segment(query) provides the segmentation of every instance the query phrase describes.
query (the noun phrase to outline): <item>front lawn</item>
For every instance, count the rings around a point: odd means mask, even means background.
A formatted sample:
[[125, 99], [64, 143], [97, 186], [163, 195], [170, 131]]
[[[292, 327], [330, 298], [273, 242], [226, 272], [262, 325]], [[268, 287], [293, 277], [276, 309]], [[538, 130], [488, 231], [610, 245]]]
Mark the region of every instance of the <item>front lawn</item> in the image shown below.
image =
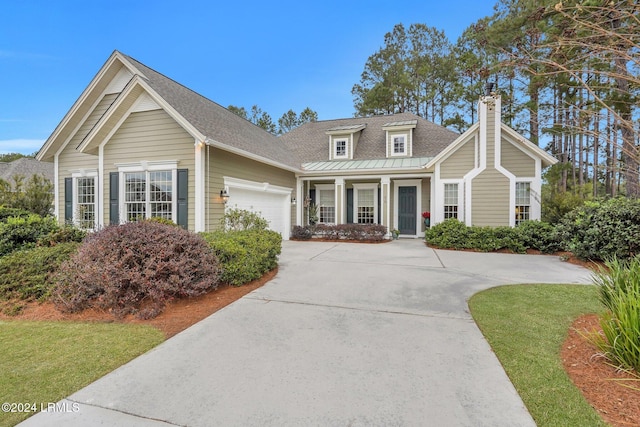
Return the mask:
[[[35, 403], [37, 408], [50, 402], [57, 402], [159, 344], [164, 338], [160, 331], [150, 326], [110, 323], [40, 322], [16, 321], [0, 321], [0, 403]], [[32, 415], [27, 413], [7, 413], [0, 410], [0, 426], [12, 426]]]
[[473, 316], [504, 368], [538, 426], [563, 426], [567, 427], [600, 426], [606, 425], [597, 413], [586, 401], [579, 390], [573, 384], [564, 370], [560, 357], [561, 346], [574, 319], [585, 313], [598, 313], [603, 310], [597, 298], [597, 290], [594, 286], [576, 285], [522, 285], [493, 288], [474, 295], [468, 302]]

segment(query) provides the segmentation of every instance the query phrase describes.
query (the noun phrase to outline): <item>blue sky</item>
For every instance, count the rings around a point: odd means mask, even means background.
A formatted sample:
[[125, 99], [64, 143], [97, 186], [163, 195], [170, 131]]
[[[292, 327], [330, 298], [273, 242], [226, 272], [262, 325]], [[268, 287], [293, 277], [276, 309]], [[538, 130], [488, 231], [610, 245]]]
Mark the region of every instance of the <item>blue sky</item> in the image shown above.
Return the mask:
[[289, 109], [299, 112], [308, 106], [318, 112], [320, 120], [353, 116], [352, 86], [358, 82], [367, 58], [383, 45], [384, 36], [396, 24], [421, 23], [444, 30], [451, 41], [455, 41], [464, 29], [477, 20], [492, 13], [493, 1], [480, 0], [440, 1], [334, 1], [300, 2], [230, 1], [121, 1], [18, 0], [4, 2], [0, 16], [0, 153], [15, 152], [30, 154], [38, 150], [113, 51], [117, 49], [225, 107], [231, 104], [248, 108], [256, 104], [271, 115], [274, 122]]

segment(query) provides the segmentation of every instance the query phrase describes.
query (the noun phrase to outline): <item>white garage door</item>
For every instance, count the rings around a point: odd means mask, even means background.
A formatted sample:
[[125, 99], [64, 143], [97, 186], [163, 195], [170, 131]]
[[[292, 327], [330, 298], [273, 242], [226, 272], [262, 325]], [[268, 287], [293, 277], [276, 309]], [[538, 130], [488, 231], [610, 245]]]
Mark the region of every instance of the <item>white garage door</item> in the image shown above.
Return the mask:
[[270, 188], [257, 190], [229, 186], [229, 198], [227, 207], [247, 210], [258, 213], [269, 222], [269, 228], [282, 234], [283, 239], [289, 239], [289, 234], [291, 209], [290, 204], [290, 194], [284, 194], [280, 191], [276, 192], [269, 191]]

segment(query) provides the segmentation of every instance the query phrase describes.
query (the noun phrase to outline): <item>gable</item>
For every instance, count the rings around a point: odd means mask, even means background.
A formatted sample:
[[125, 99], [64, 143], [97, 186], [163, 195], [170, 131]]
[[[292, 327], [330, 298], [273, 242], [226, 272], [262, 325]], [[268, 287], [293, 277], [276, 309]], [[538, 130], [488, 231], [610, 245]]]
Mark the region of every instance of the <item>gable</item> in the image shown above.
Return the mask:
[[78, 133], [78, 129], [85, 124], [106, 95], [115, 93], [127, 78], [134, 73], [122, 62], [119, 52], [114, 52], [109, 58], [79, 97], [47, 140], [36, 156], [39, 161], [53, 161], [54, 156]]
[[440, 165], [440, 177], [445, 179], [452, 178], [461, 178], [470, 171], [476, 167], [477, 163], [476, 152], [476, 135], [470, 135], [470, 137], [446, 158]]
[[534, 177], [535, 175], [536, 164], [535, 159], [517, 147], [506, 138], [502, 138], [501, 151], [501, 165], [515, 176], [518, 177]]

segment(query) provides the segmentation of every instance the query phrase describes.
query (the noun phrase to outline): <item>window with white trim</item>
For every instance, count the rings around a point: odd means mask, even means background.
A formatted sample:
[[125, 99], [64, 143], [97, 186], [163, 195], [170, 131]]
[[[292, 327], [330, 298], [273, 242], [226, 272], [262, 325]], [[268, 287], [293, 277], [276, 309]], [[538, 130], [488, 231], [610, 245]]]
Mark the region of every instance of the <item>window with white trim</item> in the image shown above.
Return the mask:
[[336, 139], [334, 140], [335, 148], [335, 152], [334, 154], [335, 158], [346, 158], [347, 156], [347, 139], [342, 138], [340, 139]]
[[320, 223], [335, 224], [335, 193], [334, 189], [318, 189], [318, 215]]
[[515, 203], [515, 226], [522, 222], [530, 219], [531, 200], [530, 187], [530, 182], [516, 182], [515, 187], [515, 194], [516, 198]]
[[76, 205], [74, 215], [74, 222], [80, 229], [90, 230], [96, 228], [96, 177], [91, 176], [89, 177], [76, 177], [74, 182], [75, 186]]
[[170, 220], [175, 221], [176, 207], [176, 200], [175, 193], [177, 174], [177, 169], [168, 170], [161, 169], [157, 170], [133, 171], [125, 171], [121, 173], [123, 181], [123, 190], [124, 192], [122, 212], [126, 221], [136, 221], [154, 217], [158, 217]]
[[444, 219], [454, 218], [458, 218], [459, 203], [458, 200], [458, 183], [444, 183]]
[[377, 223], [377, 208], [378, 196], [377, 192], [378, 188], [378, 184], [353, 184], [354, 192], [354, 208], [353, 206], [354, 213], [353, 217], [355, 223], [366, 224], [373, 224]]
[[407, 135], [393, 135], [392, 138], [392, 143], [391, 152], [392, 156], [402, 156], [407, 155]]

